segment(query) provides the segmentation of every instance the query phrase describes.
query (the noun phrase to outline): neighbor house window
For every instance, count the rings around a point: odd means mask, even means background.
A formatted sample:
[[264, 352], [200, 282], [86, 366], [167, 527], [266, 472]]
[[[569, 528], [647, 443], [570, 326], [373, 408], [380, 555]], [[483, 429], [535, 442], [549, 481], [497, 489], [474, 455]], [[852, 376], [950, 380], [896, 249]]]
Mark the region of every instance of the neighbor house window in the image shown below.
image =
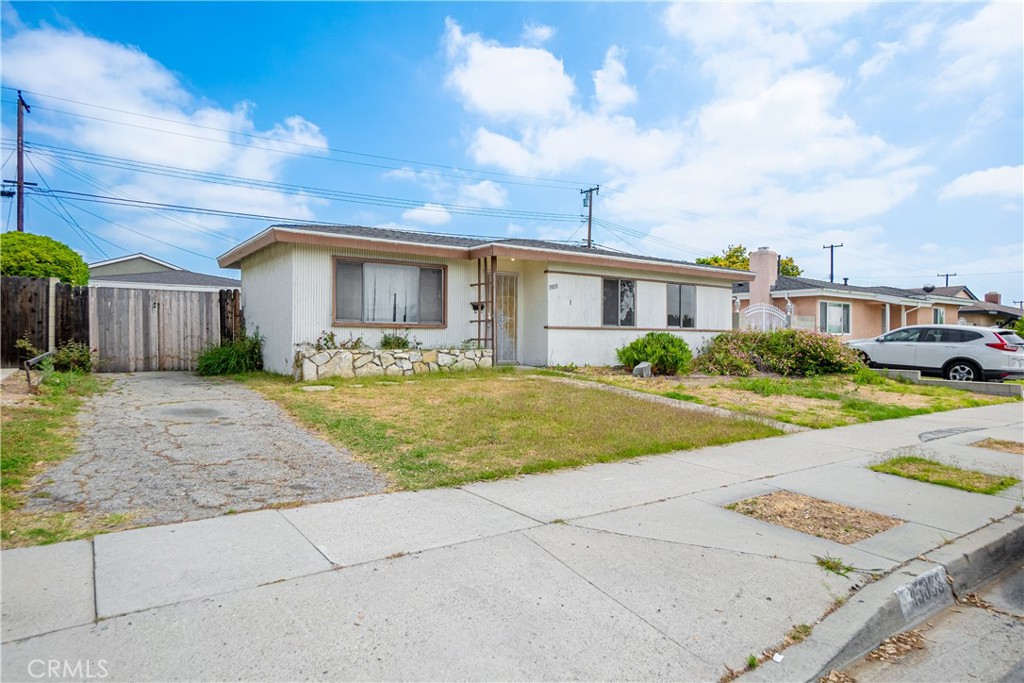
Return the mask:
[[636, 284], [635, 280], [603, 279], [603, 325], [610, 326], [635, 326], [635, 298]]
[[667, 284], [667, 327], [674, 327], [691, 328], [695, 326], [695, 313], [696, 309], [695, 296], [695, 285]]
[[335, 319], [339, 322], [361, 322], [377, 324], [416, 325], [439, 325], [444, 323], [444, 269], [440, 267], [424, 267], [389, 263], [365, 262], [337, 259], [335, 269]]
[[945, 313], [944, 309], [940, 308], [933, 308], [933, 324], [945, 324]]
[[850, 334], [850, 314], [851, 308], [849, 303], [843, 303], [827, 302], [821, 301], [819, 307], [819, 328], [821, 332], [836, 334]]

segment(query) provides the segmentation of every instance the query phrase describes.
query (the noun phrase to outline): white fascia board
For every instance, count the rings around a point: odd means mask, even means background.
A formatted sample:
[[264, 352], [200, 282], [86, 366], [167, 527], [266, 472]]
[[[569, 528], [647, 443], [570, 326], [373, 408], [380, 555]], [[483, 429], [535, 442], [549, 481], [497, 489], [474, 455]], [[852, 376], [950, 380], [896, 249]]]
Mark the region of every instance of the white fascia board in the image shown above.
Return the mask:
[[178, 291], [201, 291], [218, 292], [225, 289], [241, 289], [240, 285], [232, 286], [188, 285], [176, 285], [138, 282], [120, 282], [97, 280], [87, 283], [90, 288], [144, 289], [149, 290]]
[[180, 271], [184, 270], [183, 268], [162, 260], [156, 258], [143, 253], [137, 253], [130, 255], [105, 260], [87, 264], [87, 268], [101, 267], [135, 259], [141, 259], [149, 261], [176, 271]]

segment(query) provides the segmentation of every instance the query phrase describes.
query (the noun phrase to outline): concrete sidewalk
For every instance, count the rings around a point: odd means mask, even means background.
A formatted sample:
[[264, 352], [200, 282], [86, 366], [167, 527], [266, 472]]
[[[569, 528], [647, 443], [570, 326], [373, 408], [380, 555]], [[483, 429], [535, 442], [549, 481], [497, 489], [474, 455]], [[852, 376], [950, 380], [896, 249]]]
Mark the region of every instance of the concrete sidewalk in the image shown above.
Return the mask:
[[[32, 680], [55, 661], [67, 678], [96, 677], [101, 668], [106, 680], [552, 680], [714, 680], [781, 641], [794, 624], [818, 624], [808, 643], [785, 651], [782, 664], [768, 663], [749, 676], [771, 680], [806, 679], [883, 631], [911, 624], [950, 597], [942, 572], [969, 557], [999, 558], [1024, 546], [1021, 487], [993, 496], [976, 495], [872, 472], [864, 466], [900, 448], [987, 471], [1022, 475], [1021, 457], [968, 446], [984, 437], [1024, 440], [1024, 406], [1016, 403], [826, 430], [449, 489], [373, 496], [286, 510], [262, 511], [98, 536], [95, 540], [3, 552], [3, 680]], [[898, 517], [906, 523], [848, 547], [723, 510], [722, 505], [781, 488]], [[829, 555], [865, 571], [841, 577], [817, 567], [814, 557]], [[818, 625], [830, 607], [848, 598], [848, 603]], [[883, 578], [863, 588], [870, 571]]]

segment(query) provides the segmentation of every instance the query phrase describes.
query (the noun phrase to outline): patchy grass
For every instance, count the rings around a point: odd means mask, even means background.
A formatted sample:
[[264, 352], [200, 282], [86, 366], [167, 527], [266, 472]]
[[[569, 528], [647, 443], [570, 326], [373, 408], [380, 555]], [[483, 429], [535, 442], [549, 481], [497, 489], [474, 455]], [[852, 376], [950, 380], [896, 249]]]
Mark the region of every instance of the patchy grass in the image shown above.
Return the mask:
[[901, 520], [876, 513], [788, 491], [778, 491], [729, 504], [726, 508], [757, 519], [818, 537], [844, 544], [852, 544], [902, 524]]
[[53, 513], [24, 512], [27, 486], [30, 480], [74, 452], [75, 424], [74, 417], [86, 397], [104, 390], [107, 383], [90, 374], [50, 372], [44, 376], [37, 395], [30, 395], [22, 391], [24, 382], [20, 375], [13, 376], [4, 383], [4, 404], [0, 433], [0, 505], [4, 511], [0, 536], [4, 547], [50, 543], [87, 537], [124, 526], [128, 520], [126, 515], [110, 515], [101, 518], [87, 519], [79, 512]]
[[1024, 443], [1017, 441], [988, 438], [983, 440], [969, 444], [972, 446], [980, 448], [985, 448], [1024, 456]]
[[855, 373], [804, 378], [785, 378], [774, 376], [730, 378], [694, 376], [658, 377], [647, 379], [635, 378], [623, 371], [604, 368], [580, 368], [573, 373], [574, 377], [692, 402], [719, 407], [737, 412], [812, 428], [826, 428], [1013, 401], [1017, 399], [977, 394], [943, 387], [915, 385], [886, 378], [870, 370], [862, 369]]
[[982, 494], [994, 494], [1020, 483], [1020, 480], [1012, 477], [994, 475], [974, 470], [967, 470], [917, 456], [899, 456], [869, 467], [874, 471], [900, 476], [916, 480]]
[[631, 397], [550, 380], [537, 374], [500, 369], [468, 373], [327, 380], [335, 389], [329, 392], [306, 392], [288, 379], [260, 373], [243, 378], [248, 385], [284, 406], [297, 419], [386, 473], [395, 489], [417, 489], [452, 485], [583, 465], [777, 435], [778, 431], [761, 423], [687, 412]]

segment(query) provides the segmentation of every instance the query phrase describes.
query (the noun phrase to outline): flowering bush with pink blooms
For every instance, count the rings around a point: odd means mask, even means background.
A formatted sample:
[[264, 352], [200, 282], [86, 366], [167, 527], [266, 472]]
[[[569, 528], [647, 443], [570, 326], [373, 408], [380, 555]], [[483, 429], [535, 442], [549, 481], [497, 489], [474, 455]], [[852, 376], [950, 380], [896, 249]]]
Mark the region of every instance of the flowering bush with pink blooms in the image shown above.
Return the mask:
[[756, 371], [767, 372], [787, 376], [810, 376], [834, 373], [852, 372], [862, 365], [857, 353], [842, 343], [839, 337], [808, 330], [783, 329], [771, 331], [733, 330], [719, 335], [704, 345], [694, 363], [694, 370], [705, 374], [749, 376]]

